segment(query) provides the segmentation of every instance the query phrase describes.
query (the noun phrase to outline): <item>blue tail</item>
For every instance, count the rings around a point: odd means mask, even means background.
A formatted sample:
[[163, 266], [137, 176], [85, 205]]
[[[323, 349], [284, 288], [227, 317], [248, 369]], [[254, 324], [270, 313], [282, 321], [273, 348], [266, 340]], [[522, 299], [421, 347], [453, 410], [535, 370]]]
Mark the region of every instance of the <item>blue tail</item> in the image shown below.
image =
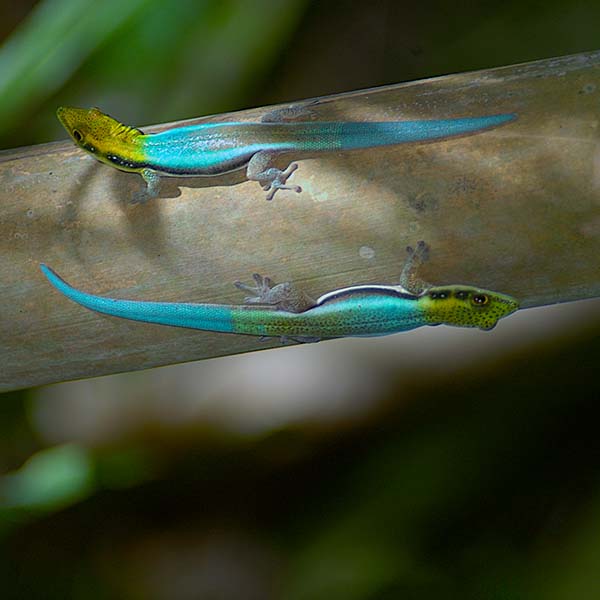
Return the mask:
[[397, 122], [348, 122], [340, 123], [339, 135], [341, 139], [341, 149], [357, 149], [411, 142], [434, 140], [478, 132], [508, 123], [516, 119], [517, 115], [513, 113], [476, 117], [472, 117], [438, 120], [401, 121]]
[[166, 302], [151, 302], [115, 299], [97, 296], [83, 292], [71, 286], [46, 265], [41, 264], [40, 268], [51, 284], [69, 299], [89, 309], [100, 313], [132, 320], [174, 326], [222, 332], [233, 332], [231, 307], [224, 305]]

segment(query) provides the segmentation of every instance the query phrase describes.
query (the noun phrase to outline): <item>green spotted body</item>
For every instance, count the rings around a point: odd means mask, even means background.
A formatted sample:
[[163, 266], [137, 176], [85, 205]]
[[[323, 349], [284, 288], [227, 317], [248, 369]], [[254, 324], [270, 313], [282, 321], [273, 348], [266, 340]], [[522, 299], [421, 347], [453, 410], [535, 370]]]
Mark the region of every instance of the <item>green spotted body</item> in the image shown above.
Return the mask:
[[468, 286], [446, 286], [431, 288], [419, 295], [409, 293], [399, 286], [372, 285], [356, 286], [333, 291], [320, 297], [310, 308], [297, 312], [282, 310], [276, 306], [226, 305], [199, 303], [158, 302], [114, 299], [86, 293], [69, 285], [47, 266], [42, 265], [42, 271], [55, 288], [70, 299], [89, 309], [105, 314], [137, 321], [212, 331], [260, 336], [317, 339], [353, 336], [380, 336], [413, 329], [425, 325], [445, 324], [463, 327], [476, 327], [487, 330], [493, 328], [499, 319], [515, 311], [518, 307], [517, 301], [509, 296]]
[[158, 195], [158, 181], [161, 176], [216, 176], [246, 167], [248, 179], [258, 181], [265, 190], [271, 190], [266, 199], [271, 199], [278, 189], [302, 190], [298, 185], [286, 185], [287, 180], [298, 166], [293, 162], [284, 172], [270, 163], [274, 157], [282, 153], [314, 153], [364, 149], [407, 143], [438, 140], [480, 132], [509, 123], [517, 117], [514, 113], [427, 120], [376, 122], [334, 122], [316, 121], [294, 122], [234, 122], [214, 123], [208, 122], [173, 128], [154, 134], [145, 134], [138, 129], [126, 126], [95, 108], [89, 109], [59, 107], [57, 116], [75, 143], [100, 161], [124, 171], [141, 173], [148, 185], [147, 193], [150, 197]]

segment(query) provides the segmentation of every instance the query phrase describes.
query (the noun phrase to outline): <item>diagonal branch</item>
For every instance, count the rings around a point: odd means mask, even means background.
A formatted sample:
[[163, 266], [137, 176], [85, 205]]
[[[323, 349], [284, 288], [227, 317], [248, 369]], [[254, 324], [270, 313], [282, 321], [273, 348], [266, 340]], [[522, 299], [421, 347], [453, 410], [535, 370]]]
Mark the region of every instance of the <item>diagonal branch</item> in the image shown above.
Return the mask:
[[[0, 390], [237, 353], [264, 347], [256, 338], [191, 331], [129, 322], [90, 313], [54, 292], [38, 269], [40, 261], [49, 264], [74, 285], [91, 292], [115, 297], [170, 301], [240, 302], [241, 298], [232, 283], [258, 271], [280, 281], [293, 280], [312, 295], [360, 282], [397, 282], [406, 245], [424, 238], [432, 248], [432, 257], [422, 276], [433, 283], [469, 283], [517, 296], [526, 307], [600, 295], [600, 52], [343, 94], [324, 99], [316, 110], [322, 120], [383, 120], [439, 118], [517, 112], [517, 122], [474, 136], [437, 142], [300, 158], [299, 168], [292, 179], [305, 190], [300, 194], [282, 192], [269, 204], [260, 188], [237, 173], [216, 179], [167, 180], [162, 198], [139, 207], [127, 202], [142, 185], [140, 176], [122, 173], [96, 162], [67, 141], [0, 153], [0, 288], [3, 300], [0, 310]], [[268, 109], [239, 112], [235, 118], [256, 119]]]

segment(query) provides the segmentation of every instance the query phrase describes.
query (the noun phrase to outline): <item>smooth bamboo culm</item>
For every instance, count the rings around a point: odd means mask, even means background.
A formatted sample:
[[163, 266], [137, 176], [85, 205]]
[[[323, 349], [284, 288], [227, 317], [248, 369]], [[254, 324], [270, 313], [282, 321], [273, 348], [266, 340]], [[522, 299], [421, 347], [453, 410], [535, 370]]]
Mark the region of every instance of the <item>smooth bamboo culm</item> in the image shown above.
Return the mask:
[[[313, 296], [360, 282], [396, 283], [408, 245], [424, 239], [431, 248], [431, 258], [422, 275], [434, 284], [461, 283], [476, 285], [514, 296], [526, 307], [600, 296], [600, 51], [515, 66], [449, 76], [328, 97], [310, 108], [316, 119], [330, 121], [377, 121], [435, 119], [516, 112], [517, 120], [479, 134], [424, 144], [412, 144], [328, 154], [284, 157], [299, 162], [291, 181], [304, 189], [301, 194], [281, 190], [272, 202], [266, 202], [264, 192], [240, 172], [217, 178], [164, 179], [161, 197], [139, 206], [129, 201], [144, 185], [139, 175], [123, 173], [97, 162], [69, 141], [0, 152], [0, 391], [236, 353], [270, 346], [254, 338], [141, 324], [98, 315], [70, 302], [55, 291], [40, 272], [39, 263], [47, 263], [76, 287], [95, 294], [143, 300], [240, 303], [243, 297], [232, 282], [249, 280], [255, 271], [279, 281], [292, 280]], [[235, 120], [256, 120], [273, 107], [235, 113]], [[231, 115], [218, 115], [213, 121], [233, 120]]]

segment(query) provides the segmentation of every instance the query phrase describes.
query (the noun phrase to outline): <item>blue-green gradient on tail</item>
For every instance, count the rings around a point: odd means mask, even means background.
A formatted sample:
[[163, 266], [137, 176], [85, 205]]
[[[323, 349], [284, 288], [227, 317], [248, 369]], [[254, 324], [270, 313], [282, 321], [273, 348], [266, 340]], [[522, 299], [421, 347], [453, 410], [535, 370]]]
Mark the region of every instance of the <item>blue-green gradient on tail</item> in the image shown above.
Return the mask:
[[[71, 286], [46, 265], [41, 265], [41, 269], [53, 286], [71, 300], [91, 310], [112, 316], [150, 323], [211, 331], [263, 336], [340, 337], [347, 336], [382, 335], [415, 328], [427, 324], [413, 296], [404, 294], [375, 296], [364, 293], [359, 293], [323, 304], [301, 313], [287, 312], [269, 306], [227, 305], [199, 303], [156, 302], [115, 299], [89, 294]], [[365, 311], [365, 299], [368, 307]]]
[[54, 287], [71, 300], [91, 310], [116, 317], [157, 324], [219, 332], [236, 333], [261, 336], [280, 336], [315, 339], [354, 336], [380, 336], [413, 329], [425, 325], [448, 324], [458, 326], [491, 329], [499, 319], [516, 310], [519, 304], [511, 297], [468, 286], [447, 286], [432, 288], [420, 295], [410, 294], [396, 286], [355, 286], [325, 294], [306, 310], [295, 312], [279, 309], [275, 306], [253, 305], [225, 305], [201, 303], [155, 302], [114, 299], [89, 294], [71, 286], [45, 265], [41, 265], [42, 271]]
[[220, 332], [233, 332], [233, 312], [230, 306], [222, 305], [176, 303], [162, 302], [149, 302], [115, 299], [89, 294], [71, 286], [60, 277], [50, 268], [42, 264], [41, 269], [53, 286], [71, 300], [91, 310], [112, 316], [145, 322], [198, 329], [207, 329]]
[[216, 176], [244, 168], [248, 179], [259, 183], [267, 193], [266, 199], [270, 201], [278, 190], [302, 191], [300, 186], [286, 183], [299, 165], [291, 162], [284, 171], [272, 163], [279, 153], [315, 153], [365, 149], [414, 142], [425, 142], [478, 133], [513, 121], [517, 116], [512, 113], [433, 120], [375, 122], [274, 121], [248, 122], [203, 123], [172, 128], [156, 134], [146, 134], [137, 129], [124, 125], [96, 108], [88, 109], [61, 107], [57, 111], [57, 116], [76, 144], [99, 160], [121, 170], [140, 173], [147, 183], [146, 198], [140, 196], [136, 201], [142, 201], [159, 195], [160, 176]]
[[382, 122], [301, 122], [279, 123], [208, 123], [171, 129], [157, 134], [143, 135], [139, 141], [143, 162], [149, 167], [163, 173], [184, 175], [217, 173], [242, 167], [258, 152], [304, 152], [313, 153], [363, 149], [407, 143], [436, 140], [478, 132], [507, 123], [516, 117], [512, 113], [487, 116], [437, 120]]

